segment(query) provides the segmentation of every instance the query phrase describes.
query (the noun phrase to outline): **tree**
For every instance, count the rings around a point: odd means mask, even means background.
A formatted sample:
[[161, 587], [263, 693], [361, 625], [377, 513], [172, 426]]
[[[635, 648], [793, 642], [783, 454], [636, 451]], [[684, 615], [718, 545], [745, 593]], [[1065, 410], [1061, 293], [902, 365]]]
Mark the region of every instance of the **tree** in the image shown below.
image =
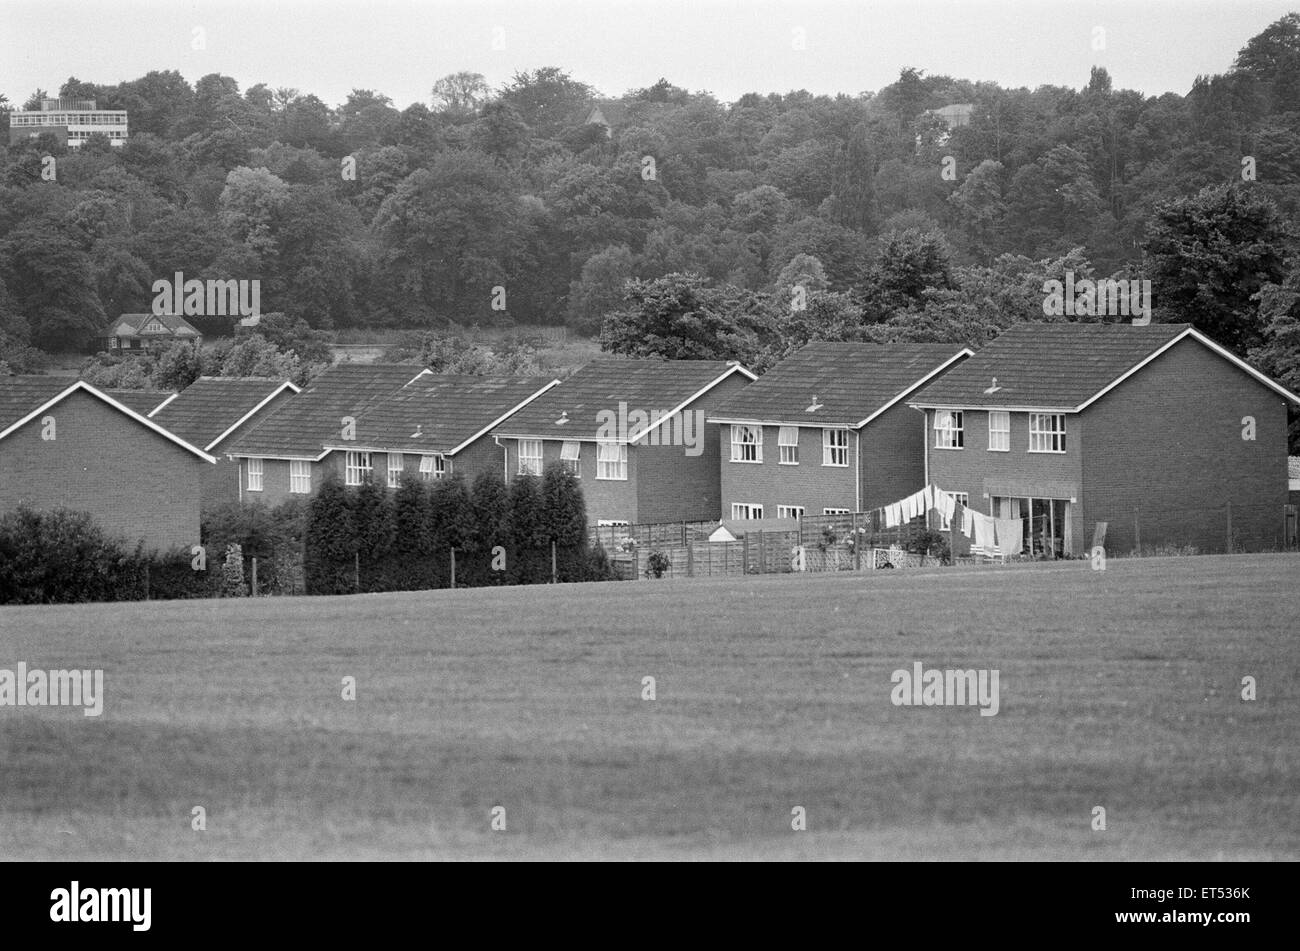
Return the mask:
[[[471, 508], [475, 525], [471, 534], [477, 566], [476, 576], [483, 584], [496, 585], [506, 583], [511, 561], [517, 554], [517, 550], [511, 551], [512, 542], [510, 516], [511, 508], [510, 493], [499, 472], [485, 469], [474, 481], [471, 492]], [[497, 554], [493, 552], [498, 546], [506, 551], [505, 570], [497, 570], [492, 566]]]
[[556, 564], [558, 580], [568, 582], [583, 580], [587, 556], [587, 531], [586, 508], [581, 487], [575, 475], [558, 462], [547, 466], [543, 474], [540, 490], [544, 526], [543, 532], [556, 547]]
[[586, 84], [572, 79], [567, 72], [555, 67], [543, 67], [530, 72], [517, 72], [510, 83], [501, 93], [501, 101], [511, 104], [536, 137], [553, 138], [569, 126], [577, 124], [583, 118], [593, 99], [593, 90]]
[[351, 593], [356, 590], [355, 577], [355, 558], [358, 548], [351, 501], [346, 490], [334, 472], [330, 472], [324, 479], [318, 492], [309, 505], [304, 536], [304, 570], [307, 593], [312, 594], [330, 594]]
[[526, 584], [544, 581], [548, 575], [549, 545], [543, 513], [540, 487], [538, 477], [523, 473], [510, 481], [508, 490], [509, 508], [508, 526], [510, 535], [512, 560], [508, 572], [512, 583]]
[[1147, 272], [1152, 282], [1153, 299], [1163, 321], [1189, 323], [1241, 356], [1261, 342], [1265, 325], [1253, 300], [1266, 284], [1282, 284], [1286, 273], [1284, 265], [1287, 249], [1297, 239], [1272, 202], [1244, 184], [1205, 188], [1192, 197], [1175, 199], [1158, 205], [1144, 245]]
[[431, 92], [433, 111], [455, 121], [463, 121], [473, 118], [488, 100], [492, 91], [483, 75], [475, 72], [461, 71], [443, 77], [435, 82]]
[[152, 383], [160, 389], [180, 391], [188, 387], [202, 375], [202, 361], [199, 348], [191, 342], [179, 341], [171, 344], [158, 355], [152, 378]]
[[[1259, 301], [1259, 322], [1262, 327], [1261, 343], [1249, 351], [1248, 358], [1251, 363], [1293, 392], [1300, 392], [1300, 261], [1292, 266], [1282, 283], [1266, 283], [1256, 296]], [[1300, 455], [1300, 413], [1295, 406], [1288, 406], [1290, 420], [1289, 431], [1289, 455]]]
[[700, 275], [673, 273], [650, 281], [634, 280], [628, 283], [627, 305], [607, 317], [601, 335], [602, 350], [637, 357], [659, 356], [668, 359], [735, 359], [745, 363], [751, 361], [768, 341], [774, 330], [761, 297], [729, 285], [721, 288], [710, 288]]
[[583, 266], [580, 279], [570, 285], [567, 324], [577, 332], [586, 335], [598, 335], [606, 315], [619, 308], [624, 300], [625, 284], [633, 275], [633, 257], [626, 245], [609, 246], [590, 257]]

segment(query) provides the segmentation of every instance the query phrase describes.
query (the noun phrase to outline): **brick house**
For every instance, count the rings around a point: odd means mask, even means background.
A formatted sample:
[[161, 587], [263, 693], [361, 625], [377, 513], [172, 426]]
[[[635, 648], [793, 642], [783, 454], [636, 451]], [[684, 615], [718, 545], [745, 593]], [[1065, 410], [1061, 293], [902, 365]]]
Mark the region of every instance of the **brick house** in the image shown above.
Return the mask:
[[217, 458], [216, 465], [204, 471], [201, 493], [203, 505], [238, 501], [240, 496], [239, 465], [224, 455], [223, 447], [234, 443], [240, 434], [263, 419], [301, 389], [290, 381], [258, 378], [201, 377], [181, 392], [172, 395], [147, 414], [153, 421]]
[[1160, 324], [1026, 323], [1007, 330], [982, 350], [908, 401], [925, 416], [912, 424], [926, 433], [927, 482], [966, 496], [972, 509], [995, 517], [1022, 519], [1024, 551], [1035, 554], [1081, 554], [1090, 547], [1096, 523], [1107, 522], [1105, 549], [1126, 553], [1139, 546], [1194, 546], [1203, 551], [1224, 551], [1231, 532], [1234, 548], [1267, 549], [1281, 543], [1287, 488], [1287, 407], [1300, 399], [1188, 325]]
[[413, 380], [358, 417], [354, 441], [328, 440], [324, 448], [342, 462], [345, 484], [358, 484], [367, 477], [393, 488], [398, 486], [403, 473], [431, 480], [459, 473], [469, 484], [484, 471], [502, 472], [503, 452], [489, 432], [561, 382], [554, 379], [507, 377], [503, 378], [430, 373]]
[[344, 363], [325, 370], [303, 390], [237, 435], [223, 450], [238, 465], [239, 500], [259, 500], [272, 507], [295, 497], [313, 496], [328, 471], [344, 477], [344, 454], [325, 449], [325, 445], [340, 440], [346, 428], [354, 433], [357, 419], [412, 381], [432, 372], [411, 364], [362, 364]]
[[705, 422], [715, 406], [753, 381], [756, 376], [735, 362], [602, 359], [588, 364], [495, 429], [493, 435], [503, 448], [507, 482], [526, 472], [538, 475], [552, 462], [561, 461], [580, 478], [590, 526], [717, 519], [720, 503], [717, 457], [719, 441], [718, 427]]
[[204, 471], [215, 463], [214, 457], [99, 389], [84, 382], [41, 376], [17, 376], [0, 379], [0, 512], [24, 505], [40, 510], [63, 508], [89, 512], [108, 533], [122, 537], [130, 546], [142, 540], [146, 548], [161, 550], [198, 544], [200, 527], [200, 488]]
[[197, 346], [202, 344], [202, 334], [181, 316], [144, 313], [140, 314], [123, 314], [96, 337], [97, 348], [111, 352], [138, 352], [164, 347], [178, 340], [190, 342]]
[[905, 403], [908, 396], [973, 354], [958, 344], [889, 344], [810, 342], [711, 412], [709, 420], [722, 426], [723, 440], [719, 457], [724, 519], [785, 518], [854, 512], [875, 508], [910, 494], [924, 485], [924, 443], [915, 414]]

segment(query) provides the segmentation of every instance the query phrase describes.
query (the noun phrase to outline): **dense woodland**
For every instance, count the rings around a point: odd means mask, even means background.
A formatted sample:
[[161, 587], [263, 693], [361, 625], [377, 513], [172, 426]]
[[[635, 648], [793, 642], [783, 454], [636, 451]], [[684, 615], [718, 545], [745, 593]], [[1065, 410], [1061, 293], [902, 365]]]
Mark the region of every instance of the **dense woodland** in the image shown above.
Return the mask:
[[[978, 345], [1015, 320], [1042, 319], [1043, 281], [1064, 275], [1151, 279], [1156, 321], [1188, 321], [1300, 389], [1300, 14], [1289, 14], [1249, 41], [1222, 74], [1200, 77], [1186, 94], [1152, 97], [1114, 88], [1105, 69], [1094, 68], [1082, 88], [1007, 89], [910, 68], [879, 92], [835, 96], [750, 94], [729, 105], [662, 81], [611, 100], [559, 68], [537, 69], [494, 91], [478, 74], [458, 73], [433, 82], [429, 101], [399, 109], [380, 91], [357, 89], [336, 109], [309, 93], [211, 74], [192, 84], [172, 70], [109, 86], [70, 77], [54, 93], [129, 111], [131, 136], [120, 150], [99, 139], [70, 154], [48, 136], [0, 152], [0, 372], [39, 369], [42, 352], [76, 350], [117, 314], [150, 309], [153, 280], [170, 277], [260, 279], [262, 308], [305, 330], [396, 328], [432, 332], [473, 325], [566, 324], [618, 353], [742, 358], [760, 370], [806, 339], [961, 340]], [[929, 110], [971, 103], [971, 124], [951, 131]], [[0, 98], [0, 133], [7, 142], [8, 109], [31, 108], [51, 93], [38, 89], [26, 100]], [[612, 133], [586, 120], [597, 103], [612, 118]], [[41, 176], [48, 155], [56, 157], [56, 180]], [[790, 306], [795, 289], [807, 292], [805, 308]]]

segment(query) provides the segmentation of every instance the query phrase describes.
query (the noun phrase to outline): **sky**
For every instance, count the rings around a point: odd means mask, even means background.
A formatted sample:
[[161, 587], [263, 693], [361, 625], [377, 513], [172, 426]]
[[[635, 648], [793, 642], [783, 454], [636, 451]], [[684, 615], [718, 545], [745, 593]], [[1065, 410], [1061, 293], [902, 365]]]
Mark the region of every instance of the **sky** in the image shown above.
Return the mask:
[[1198, 74], [1225, 72], [1244, 43], [1290, 10], [1300, 10], [1299, 0], [773, 0], [371, 0], [0, 0], [0, 91], [18, 106], [39, 86], [53, 95], [69, 76], [106, 85], [137, 78], [151, 70], [177, 69], [191, 83], [212, 71], [235, 77], [242, 91], [259, 82], [313, 93], [332, 106], [342, 103], [353, 87], [386, 93], [400, 110], [418, 100], [427, 104], [436, 79], [461, 69], [482, 73], [496, 89], [520, 71], [555, 65], [610, 97], [661, 79], [732, 102], [747, 92], [859, 93], [889, 85], [904, 67], [1007, 86], [1085, 85], [1092, 65], [1105, 66], [1115, 86], [1149, 94], [1186, 93]]

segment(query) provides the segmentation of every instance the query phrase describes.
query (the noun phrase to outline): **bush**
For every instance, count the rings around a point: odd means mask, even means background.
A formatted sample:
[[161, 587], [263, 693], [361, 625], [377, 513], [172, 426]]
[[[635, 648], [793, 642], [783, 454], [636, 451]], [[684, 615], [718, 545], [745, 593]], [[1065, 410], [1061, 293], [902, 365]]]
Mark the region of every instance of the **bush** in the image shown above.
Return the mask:
[[665, 573], [671, 568], [671, 562], [669, 556], [661, 551], [657, 550], [650, 553], [647, 559], [646, 577], [662, 578]]

